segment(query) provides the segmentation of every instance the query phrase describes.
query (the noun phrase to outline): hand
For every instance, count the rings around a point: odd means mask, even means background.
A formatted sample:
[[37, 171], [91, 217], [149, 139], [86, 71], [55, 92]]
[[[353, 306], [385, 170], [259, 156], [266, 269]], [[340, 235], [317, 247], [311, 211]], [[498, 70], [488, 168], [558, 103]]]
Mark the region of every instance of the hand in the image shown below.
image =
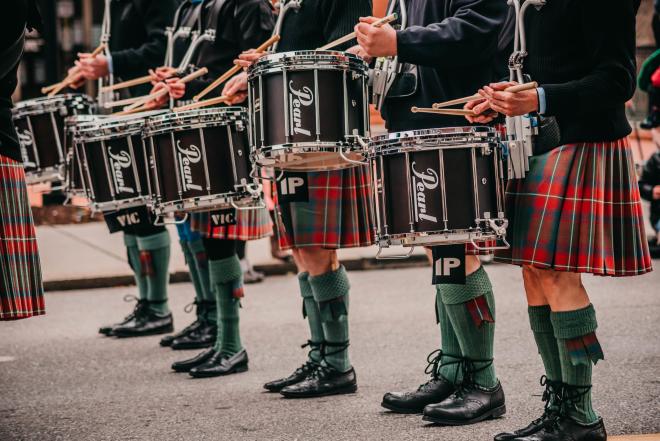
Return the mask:
[[230, 96], [229, 95], [227, 100], [225, 100], [225, 103], [229, 105], [236, 105], [242, 103], [246, 101], [248, 96], [246, 92], [240, 92], [234, 95]]
[[243, 102], [247, 96], [248, 85], [247, 74], [246, 72], [241, 72], [228, 80], [225, 84], [221, 94], [224, 96], [232, 97], [232, 101], [234, 100], [234, 96], [244, 95], [246, 97], [240, 101], [232, 102], [232, 104]]
[[80, 70], [83, 77], [89, 80], [96, 80], [96, 79], [108, 76], [109, 70], [107, 58], [103, 55], [98, 55], [92, 58], [91, 54], [83, 53], [79, 53], [79, 59], [74, 63]]
[[652, 194], [653, 199], [656, 200], [660, 199], [660, 185], [657, 185], [653, 187]]
[[239, 58], [234, 60], [234, 64], [238, 65], [246, 69], [256, 62], [257, 60], [265, 55], [265, 52], [258, 52], [254, 49], [249, 49], [239, 55]]
[[478, 114], [474, 116], [466, 115], [466, 119], [473, 124], [485, 124], [489, 123], [495, 119], [500, 115], [490, 108], [488, 100], [484, 99], [477, 99], [469, 102], [465, 104], [464, 109], [467, 110], [472, 110]]
[[360, 23], [355, 26], [355, 31], [357, 35], [357, 39], [360, 46], [368, 56], [372, 57], [393, 56], [397, 54], [397, 39], [396, 32], [392, 26], [387, 24], [377, 28], [371, 24], [380, 19], [373, 17], [360, 17]]
[[346, 52], [357, 55], [358, 56], [362, 58], [366, 63], [370, 63], [372, 62], [374, 58], [368, 55], [359, 45], [356, 45], [346, 50]]
[[80, 69], [76, 66], [69, 68], [67, 75], [69, 83], [68, 87], [73, 89], [77, 89], [83, 85], [86, 81], [82, 74], [80, 73]]
[[478, 92], [481, 96], [488, 100], [490, 108], [497, 112], [510, 116], [518, 116], [528, 114], [528, 113], [538, 111], [539, 107], [538, 92], [534, 89], [513, 93], [504, 91], [507, 87], [518, 84], [513, 82], [491, 84], [483, 88]]
[[185, 96], [186, 90], [186, 83], [182, 82], [179, 78], [170, 78], [165, 81], [165, 83], [169, 89], [169, 94], [174, 100], [180, 99]]
[[[164, 107], [168, 104], [170, 96], [169, 94], [165, 94], [155, 99], [153, 99], [144, 104], [144, 107], [149, 110]], [[150, 92], [150, 94], [156, 93], [164, 89], [169, 89], [167, 85], [163, 82], [159, 82], [154, 86]]]
[[155, 69], [156, 70], [150, 69], [149, 72], [152, 78], [151, 83], [155, 86], [157, 82], [163, 81], [172, 77], [177, 73], [177, 68], [162, 66]]

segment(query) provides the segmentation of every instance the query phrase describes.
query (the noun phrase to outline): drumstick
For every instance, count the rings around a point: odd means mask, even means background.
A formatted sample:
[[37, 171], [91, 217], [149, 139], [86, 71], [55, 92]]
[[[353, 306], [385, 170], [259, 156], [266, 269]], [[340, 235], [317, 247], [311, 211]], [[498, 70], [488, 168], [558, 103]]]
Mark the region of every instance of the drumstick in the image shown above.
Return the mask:
[[227, 101], [231, 97], [227, 96], [222, 96], [213, 98], [186, 105], [178, 107], [172, 109], [173, 112], [179, 112], [213, 105], [222, 103]]
[[142, 98], [141, 96], [137, 97], [136, 97], [113, 101], [105, 103], [104, 106], [107, 109], [129, 105], [134, 103]]
[[150, 75], [145, 75], [147, 76], [140, 77], [111, 85], [112, 86], [105, 86], [101, 88], [101, 92], [108, 92], [130, 87], [131, 87], [148, 83], [154, 78]]
[[[352, 32], [329, 43], [323, 46], [316, 49], [318, 50], [326, 50], [337, 46], [356, 38], [356, 32]], [[396, 13], [382, 18], [374, 22], [372, 26], [376, 27], [380, 27], [391, 22], [395, 21], [398, 17]]]
[[412, 113], [428, 113], [444, 115], [461, 116], [468, 116], [466, 115], [473, 116], [477, 114], [473, 110], [455, 109], [438, 109], [428, 108], [412, 107], [411, 110]]
[[[466, 103], [475, 100], [484, 98], [478, 93], [471, 96], [438, 103], [433, 104], [431, 108], [438, 109]], [[526, 90], [534, 89], [538, 87], [538, 82], [531, 82], [508, 87], [503, 91], [507, 92], [514, 93]]]
[[144, 106], [140, 106], [140, 107], [128, 110], [123, 110], [119, 112], [113, 113], [110, 115], [115, 116], [122, 116], [137, 113], [148, 110], [152, 109], [148, 109]]
[[[197, 102], [198, 101], [220, 85], [226, 81], [241, 70], [243, 68], [239, 65], [235, 65], [212, 83], [197, 95], [193, 97], [193, 101]], [[266, 50], [276, 42], [280, 40], [280, 36], [276, 34], [267, 40], [254, 51], [258, 53]]]
[[[135, 109], [152, 100], [156, 99], [169, 93], [169, 89], [162, 89], [152, 94], [141, 97], [132, 104], [122, 110], [129, 111]], [[208, 73], [208, 69], [204, 67], [180, 79], [181, 82], [186, 83], [191, 81], [195, 79]]]
[[[73, 78], [75, 74], [73, 75], [67, 75], [64, 80], [58, 83], [42, 88], [41, 91], [44, 94], [49, 93], [48, 96], [52, 96], [58, 93], [63, 89], [69, 85], [73, 83]], [[99, 54], [104, 50], [106, 46], [105, 44], [101, 44], [96, 48], [94, 50], [91, 54], [92, 58]]]

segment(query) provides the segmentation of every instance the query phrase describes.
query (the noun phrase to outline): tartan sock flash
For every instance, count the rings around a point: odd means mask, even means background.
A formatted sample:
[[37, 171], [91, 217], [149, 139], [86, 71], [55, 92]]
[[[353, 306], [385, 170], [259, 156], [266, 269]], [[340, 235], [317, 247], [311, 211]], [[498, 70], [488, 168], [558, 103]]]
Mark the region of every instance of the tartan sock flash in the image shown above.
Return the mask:
[[325, 344], [323, 360], [327, 364], [343, 373], [349, 371], [351, 367], [348, 350], [349, 338], [349, 325], [348, 318], [350, 285], [345, 268], [341, 266], [335, 271], [330, 271], [319, 276], [310, 276], [308, 280], [312, 288], [313, 294], [319, 308], [325, 339]]
[[491, 283], [485, 270], [481, 266], [477, 271], [467, 276], [465, 285], [447, 284], [437, 286], [446, 309], [447, 313], [460, 345], [462, 356], [470, 360], [484, 360], [473, 362], [475, 372], [473, 376], [475, 383], [480, 386], [488, 388], [496, 386], [498, 382], [493, 364], [495, 319], [495, 302]]
[[140, 259], [140, 252], [137, 245], [137, 236], [125, 233], [124, 236], [124, 242], [126, 247], [128, 260], [129, 265], [133, 271], [140, 300], [147, 300], [148, 290], [148, 286], [147, 277], [142, 274], [141, 262]]
[[167, 290], [169, 282], [170, 237], [168, 231], [164, 231], [153, 235], [142, 237], [137, 237], [137, 244], [140, 252], [148, 252], [150, 256], [153, 273], [146, 277], [148, 289], [147, 298], [149, 302], [149, 309], [156, 313], [163, 314], [169, 313]]
[[461, 350], [460, 345], [447, 313], [446, 308], [441, 299], [440, 285], [436, 286], [436, 295], [435, 299], [436, 307], [436, 318], [440, 329], [441, 337], [441, 348], [443, 355], [437, 373], [447, 380], [455, 384], [459, 384], [462, 380], [462, 371], [460, 363], [460, 358], [453, 357], [452, 355], [461, 356]]
[[239, 324], [240, 314], [239, 316], [240, 300], [235, 295], [236, 286], [242, 285], [242, 273], [238, 257], [234, 255], [224, 259], [208, 261], [211, 287], [215, 295], [218, 310], [217, 337], [214, 349], [226, 355], [231, 356], [241, 351], [243, 347], [241, 340]]
[[324, 336], [323, 327], [319, 306], [315, 300], [311, 286], [309, 282], [309, 273], [303, 272], [298, 275], [298, 279], [303, 303], [303, 317], [306, 318], [310, 329], [310, 343], [311, 349], [309, 353], [309, 361], [316, 363], [320, 363], [322, 358], [321, 351], [321, 346], [325, 340]]
[[217, 309], [215, 296], [210, 287], [209, 270], [208, 262], [202, 238], [188, 241], [187, 246], [190, 252], [192, 265], [188, 264], [191, 271], [191, 278], [193, 278], [192, 268], [194, 265], [196, 274], [197, 284], [193, 281], [196, 293], [196, 298], [202, 302], [206, 306], [203, 309], [205, 319], [212, 323], [217, 322]]

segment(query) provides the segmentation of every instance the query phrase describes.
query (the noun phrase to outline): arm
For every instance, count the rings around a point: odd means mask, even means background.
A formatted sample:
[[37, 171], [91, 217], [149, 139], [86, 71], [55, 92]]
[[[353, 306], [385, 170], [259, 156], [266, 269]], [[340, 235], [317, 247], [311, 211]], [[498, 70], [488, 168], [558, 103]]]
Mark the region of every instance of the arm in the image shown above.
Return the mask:
[[545, 91], [547, 106], [545, 115], [574, 114], [588, 113], [594, 108], [602, 109], [620, 106], [632, 97], [635, 89], [635, 16], [633, 0], [605, 0], [607, 1], [583, 0], [582, 20], [587, 47], [592, 49], [592, 54], [585, 53], [585, 57], [590, 55], [596, 60], [596, 64], [584, 77], [563, 83], [541, 85]]
[[497, 48], [498, 36], [507, 14], [507, 6], [505, 1], [481, 0], [456, 0], [451, 2], [451, 16], [438, 23], [434, 23], [427, 26], [412, 26], [397, 32], [397, 48], [399, 59], [404, 62], [420, 65], [434, 67], [458, 68], [476, 65], [482, 61], [489, 61]]

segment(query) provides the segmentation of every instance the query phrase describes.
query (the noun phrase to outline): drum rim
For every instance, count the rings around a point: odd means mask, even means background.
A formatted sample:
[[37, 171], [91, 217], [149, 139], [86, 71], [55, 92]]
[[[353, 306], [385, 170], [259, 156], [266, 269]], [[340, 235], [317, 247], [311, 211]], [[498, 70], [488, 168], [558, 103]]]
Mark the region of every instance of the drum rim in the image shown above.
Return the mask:
[[[486, 126], [462, 126], [456, 127], [436, 128], [397, 132], [372, 137], [369, 142], [368, 152], [370, 157], [415, 151], [463, 148], [499, 148], [498, 133], [494, 128]], [[439, 140], [438, 144], [433, 146], [423, 146], [419, 141], [428, 141]], [[467, 139], [461, 142], [450, 142], [446, 139], [459, 136]]]
[[[368, 71], [368, 65], [361, 57], [347, 52], [327, 50], [302, 50], [300, 51], [291, 51], [268, 54], [261, 58], [248, 68], [248, 79], [250, 80], [268, 73], [285, 71], [316, 70], [346, 70], [358, 73], [362, 73], [366, 75]], [[303, 61], [305, 64], [295, 64], [296, 60]]]
[[[143, 138], [147, 138], [171, 131], [181, 131], [207, 127], [218, 127], [231, 124], [239, 121], [245, 124], [248, 122], [248, 112], [244, 107], [238, 106], [233, 106], [229, 107], [215, 107], [200, 109], [192, 109], [181, 112], [170, 112], [161, 115], [157, 115], [147, 118], [144, 127], [143, 134]], [[214, 117], [223, 117], [220, 119], [208, 121], [209, 125], [204, 125], [205, 121], [199, 121], [191, 122], [194, 118], [205, 117], [207, 116]]]
[[50, 113], [50, 111], [56, 110], [66, 103], [77, 98], [82, 98], [83, 103], [87, 104], [91, 107], [95, 106], [95, 101], [90, 95], [79, 93], [69, 93], [65, 94], [61, 94], [50, 97], [48, 96], [34, 98], [17, 102], [12, 109], [13, 117], [18, 118], [25, 115], [29, 115], [37, 113], [37, 111], [43, 111], [43, 113]]
[[97, 115], [97, 120], [84, 122], [76, 125], [74, 132], [74, 142], [85, 143], [131, 136], [142, 132], [148, 117], [156, 113], [160, 113], [169, 112], [166, 110], [152, 110], [152, 111], [131, 115], [116, 116], [104, 115]]

